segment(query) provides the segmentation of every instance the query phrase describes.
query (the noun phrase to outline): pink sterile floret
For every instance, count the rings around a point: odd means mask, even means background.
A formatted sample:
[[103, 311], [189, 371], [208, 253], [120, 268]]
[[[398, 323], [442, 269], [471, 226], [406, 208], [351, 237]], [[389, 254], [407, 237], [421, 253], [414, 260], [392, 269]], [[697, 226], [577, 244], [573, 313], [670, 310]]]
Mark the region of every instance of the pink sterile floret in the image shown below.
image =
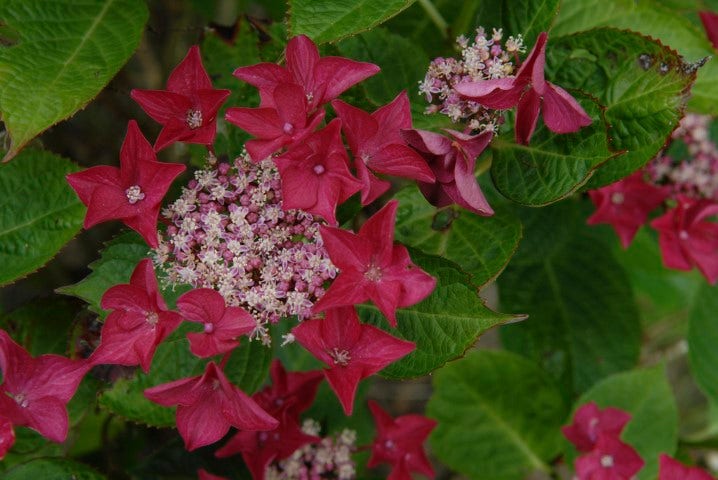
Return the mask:
[[183, 142], [210, 145], [214, 142], [216, 134], [216, 116], [219, 109], [231, 92], [227, 90], [213, 89], [210, 79], [201, 62], [199, 47], [192, 46], [183, 60], [171, 73], [167, 82], [167, 90], [131, 90], [131, 96], [145, 111], [152, 118], [163, 126], [153, 148], [158, 151], [175, 142]]
[[599, 435], [604, 434], [614, 436], [618, 438], [624, 427], [631, 420], [631, 415], [624, 411], [616, 408], [610, 407], [600, 410], [595, 402], [590, 402], [581, 406], [574, 415], [574, 420], [571, 425], [562, 427], [562, 431], [565, 437], [581, 452], [588, 452], [594, 448]]
[[658, 480], [713, 480], [713, 477], [705, 471], [698, 467], [689, 467], [684, 465], [666, 454], [662, 453], [659, 458], [659, 473]]
[[260, 89], [261, 104], [259, 108], [234, 107], [228, 109], [225, 115], [226, 120], [258, 138], [247, 141], [245, 146], [251, 157], [255, 162], [265, 159], [283, 147], [291, 147], [305, 139], [308, 135], [316, 129], [324, 116], [323, 110], [310, 114], [307, 100], [301, 87], [295, 84], [287, 83], [282, 83], [275, 86]]
[[577, 480], [632, 480], [634, 476], [644, 466], [644, 461], [633, 448], [616, 437], [612, 435], [602, 433], [598, 437], [594, 449], [590, 452], [577, 458], [575, 463]]
[[659, 232], [659, 244], [664, 262], [667, 267], [682, 270], [690, 270], [693, 266], [697, 267], [710, 283], [715, 283], [718, 278], [718, 223], [707, 220], [718, 215], [718, 203], [708, 200], [696, 200], [683, 196], [677, 196], [677, 207], [669, 210], [662, 216], [652, 221], [650, 225]]
[[297, 209], [320, 216], [331, 225], [337, 225], [335, 213], [337, 207], [362, 188], [361, 183], [352, 176], [348, 167], [348, 158], [340, 136], [340, 121], [336, 118], [325, 128], [310, 135], [302, 143], [275, 159], [275, 163], [280, 173], [282, 189], [282, 208], [286, 210]]
[[370, 376], [413, 351], [415, 347], [414, 343], [398, 339], [373, 326], [361, 324], [353, 306], [328, 309], [324, 319], [306, 320], [292, 330], [293, 335], [299, 343], [317, 358], [329, 366], [322, 371], [339, 400], [346, 414], [351, 416], [355, 396], [358, 385], [361, 380]]
[[492, 132], [488, 131], [475, 135], [470, 135], [452, 130], [445, 130], [449, 137], [432, 132], [421, 130], [405, 130], [401, 133], [411, 147], [417, 150], [426, 160], [437, 178], [435, 183], [418, 182], [421, 192], [432, 205], [440, 207], [456, 204], [479, 215], [486, 216], [491, 216], [494, 212], [482, 192], [477, 182], [474, 171], [477, 157], [483, 152], [490, 142], [493, 136]]
[[244, 310], [238, 307], [227, 307], [224, 299], [216, 290], [205, 288], [198, 288], [181, 295], [177, 301], [177, 307], [181, 315], [188, 321], [203, 323], [203, 331], [199, 333], [187, 333], [192, 353], [200, 357], [204, 358], [229, 352], [239, 345], [237, 337], [253, 332], [257, 322]]
[[105, 221], [117, 219], [140, 234], [149, 245], [154, 248], [158, 247], [157, 221], [162, 200], [174, 179], [185, 170], [185, 165], [158, 162], [152, 148], [140, 131], [136, 123], [133, 119], [128, 125], [128, 129], [120, 153], [120, 168], [109, 166], [97, 166], [75, 173], [67, 175], [67, 180], [80, 199], [88, 208], [84, 223], [86, 229]]
[[170, 284], [189, 284], [195, 287], [213, 288], [221, 294], [228, 305], [241, 307], [253, 316], [257, 324], [252, 336], [269, 343], [267, 324], [295, 315], [301, 319], [309, 316], [312, 306], [324, 293], [324, 283], [336, 276], [336, 269], [329, 259], [319, 233], [321, 220], [302, 210], [284, 210], [279, 173], [270, 159], [255, 164], [244, 155], [232, 163], [215, 163], [195, 173], [195, 177], [179, 198], [162, 213], [170, 224], [160, 247], [156, 252], [156, 260]]
[[321, 57], [315, 44], [306, 35], [298, 35], [289, 40], [285, 52], [286, 66], [282, 67], [273, 63], [263, 63], [237, 68], [234, 73], [236, 77], [260, 89], [272, 89], [280, 84], [294, 83], [300, 86], [307, 101], [310, 112], [337, 97], [350, 87], [375, 74], [381, 70], [376, 65], [333, 56]]
[[411, 115], [409, 101], [406, 92], [401, 92], [392, 102], [378, 109], [371, 114], [338, 100], [331, 103], [342, 121], [342, 128], [354, 156], [354, 163], [358, 176], [362, 183], [362, 204], [366, 205], [372, 202], [389, 189], [390, 183], [376, 177], [373, 172], [408, 178], [424, 182], [435, 182], [434, 175], [422, 157], [406, 145], [400, 134], [401, 129], [411, 129]]
[[326, 248], [333, 263], [339, 268], [340, 272], [325, 294], [314, 306], [313, 312], [321, 312], [335, 307], [354, 305], [369, 300], [373, 301], [394, 328], [397, 324], [396, 309], [416, 304], [429, 295], [435, 287], [436, 280], [412, 263], [407, 250], [403, 245], [394, 244], [394, 226], [398, 202], [394, 200], [389, 202], [378, 212], [364, 223], [357, 234], [339, 228], [321, 227], [321, 233]]
[[280, 423], [262, 409], [258, 404], [238, 388], [230, 383], [224, 374], [214, 362], [210, 362], [202, 376], [181, 379], [144, 390], [145, 396], [152, 401], [164, 406], [177, 406], [176, 420], [178, 431], [184, 440], [186, 449], [190, 451], [203, 446], [211, 444], [222, 438], [229, 430], [230, 426], [247, 431], [265, 431], [275, 429]]
[[252, 397], [266, 410], [272, 415], [286, 409], [291, 416], [298, 420], [300, 414], [310, 407], [313, 402], [320, 384], [324, 377], [320, 371], [292, 372], [287, 372], [279, 360], [274, 359], [270, 368], [270, 376], [273, 382]]
[[565, 90], [545, 80], [544, 76], [545, 52], [547, 37], [546, 32], [542, 32], [526, 60], [522, 63], [515, 77], [509, 77], [457, 84], [455, 88], [458, 93], [487, 107], [497, 109], [506, 109], [518, 105], [515, 122], [515, 134], [517, 143], [528, 144], [536, 126], [540, 110], [543, 108], [544, 123], [554, 133], [568, 133], [577, 131], [582, 127], [589, 125], [593, 122], [577, 101]]
[[701, 20], [707, 35], [712, 44], [715, 49], [718, 49], [718, 14], [714, 12], [708, 11], [700, 11], [699, 14]]
[[369, 401], [369, 406], [375, 421], [377, 433], [372, 445], [372, 452], [367, 466], [373, 467], [382, 463], [389, 463], [393, 467], [387, 480], [411, 480], [411, 472], [417, 472], [434, 479], [435, 474], [423, 448], [423, 444], [437, 424], [437, 421], [415, 414], [405, 415], [392, 419], [375, 401]]
[[646, 221], [650, 212], [659, 207], [668, 196], [670, 189], [666, 187], [659, 187], [645, 181], [643, 171], [639, 171], [619, 181], [596, 190], [588, 191], [591, 198], [597, 210], [587, 219], [588, 224], [608, 223], [612, 226], [618, 235], [624, 248], [628, 247], [638, 230]]
[[1, 415], [0, 416], [0, 460], [2, 460], [6, 454], [12, 447], [15, 441], [15, 434], [12, 422], [7, 418]]
[[[75, 393], [80, 382], [91, 366], [86, 360], [75, 361], [57, 355], [47, 354], [32, 358], [28, 352], [12, 340], [5, 330], [0, 330], [0, 368], [3, 380], [0, 386], [0, 411], [5, 419], [15, 426], [27, 426], [35, 430], [48, 439], [55, 442], [63, 442], [67, 436], [69, 420], [66, 406]], [[0, 435], [3, 445], [10, 438], [6, 432]]]
[[107, 318], [102, 328], [101, 343], [89, 359], [92, 364], [140, 365], [145, 372], [149, 372], [151, 362], [157, 347], [168, 335], [178, 327], [182, 319], [178, 313], [168, 310], [159, 289], [150, 259], [144, 259], [136, 267], [132, 274], [129, 284], [116, 285], [107, 290], [101, 300], [102, 309], [113, 310]]

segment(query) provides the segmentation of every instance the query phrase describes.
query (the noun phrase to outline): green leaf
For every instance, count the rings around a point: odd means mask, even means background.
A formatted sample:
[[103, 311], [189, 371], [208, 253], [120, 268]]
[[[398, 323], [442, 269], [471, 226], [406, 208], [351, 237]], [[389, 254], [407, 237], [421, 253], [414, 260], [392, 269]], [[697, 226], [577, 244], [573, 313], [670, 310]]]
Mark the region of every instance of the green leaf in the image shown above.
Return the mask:
[[[184, 324], [157, 348], [148, 376], [138, 369], [133, 377], [117, 381], [99, 397], [99, 404], [110, 411], [131, 421], [157, 427], [171, 427], [175, 425], [175, 416], [174, 409], [161, 406], [146, 399], [143, 393], [145, 389], [183, 378], [201, 375], [205, 368], [207, 361], [194, 356], [189, 349], [189, 342], [184, 335], [196, 325]], [[271, 349], [263, 346], [257, 342], [253, 342], [243, 339], [240, 346], [234, 350], [225, 369], [225, 373], [230, 381], [248, 394], [253, 393], [263, 382], [267, 375], [272, 356]]]
[[481, 287], [495, 279], [505, 267], [517, 249], [522, 233], [522, 227], [517, 217], [507, 209], [497, 208], [494, 217], [481, 217], [467, 211], [453, 208], [438, 210], [426, 201], [416, 186], [411, 186], [399, 191], [395, 197], [399, 202], [395, 234], [397, 241], [421, 250], [427, 254], [438, 255], [461, 265], [464, 271], [472, 275], [472, 283]]
[[607, 127], [600, 108], [592, 99], [580, 94], [573, 94], [593, 120], [593, 124], [572, 134], [556, 134], [550, 131], [542, 124], [538, 127], [531, 140], [530, 145], [522, 145], [514, 142], [510, 133], [497, 137], [491, 144], [492, 158], [491, 175], [497, 189], [505, 196], [515, 202], [533, 206], [542, 206], [555, 202], [572, 194], [590, 178], [595, 168], [616, 155], [608, 148]]
[[0, 189], [3, 193], [0, 203], [0, 263], [0, 285], [7, 284], [40, 268], [46, 263], [70, 240], [80, 231], [84, 217], [85, 209], [65, 180], [65, 175], [77, 171], [77, 167], [67, 160], [45, 151], [29, 148], [19, 156], [20, 161], [0, 166]]
[[430, 256], [414, 251], [410, 255], [414, 262], [428, 273], [437, 278], [437, 285], [433, 293], [422, 302], [412, 307], [397, 310], [396, 315], [398, 323], [398, 329], [391, 328], [383, 316], [373, 304], [364, 304], [356, 307], [363, 321], [377, 326], [396, 336], [416, 343], [416, 350], [404, 358], [382, 370], [381, 374], [388, 378], [408, 378], [422, 376], [460, 356], [475, 343], [479, 336], [494, 326], [520, 319], [520, 317], [494, 312], [486, 307], [482, 299], [478, 296], [476, 287], [472, 285], [469, 276], [460, 270], [456, 264], [440, 257]]
[[[667, 7], [664, 2], [653, 0], [589, 0], [577, 2], [564, 2], [552, 32], [554, 36], [564, 35], [601, 26], [609, 26], [637, 31], [656, 39], [676, 50], [690, 62], [695, 62], [707, 56], [715, 56], [715, 52], [702, 29], [694, 24], [683, 14], [678, 14]], [[712, 60], [699, 70], [696, 82], [691, 91], [691, 98], [688, 105], [691, 110], [714, 115], [718, 114], [718, 62]]]
[[682, 115], [687, 97], [686, 93], [695, 79], [695, 72], [687, 74], [686, 65], [678, 54], [656, 41], [632, 32], [606, 28], [600, 28], [589, 31], [551, 39], [547, 47], [547, 78], [561, 87], [580, 89], [596, 97], [605, 108], [605, 119], [610, 127], [609, 134], [612, 150], [627, 152], [609, 161], [598, 169], [587, 185], [591, 188], [596, 188], [613, 182], [631, 173], [644, 165], [662, 148]]
[[473, 480], [522, 480], [535, 470], [549, 471], [548, 462], [554, 458], [561, 448], [560, 426], [564, 420], [567, 408], [558, 389], [549, 376], [533, 363], [517, 355], [502, 351], [479, 350], [469, 354], [462, 360], [451, 364], [435, 373], [433, 382], [434, 392], [427, 407], [427, 414], [439, 421], [431, 437], [432, 450], [441, 461]]
[[25, 347], [31, 355], [36, 356], [48, 353], [64, 355], [68, 352], [68, 339], [77, 308], [70, 299], [62, 298], [52, 298], [34, 301], [7, 313], [0, 314], [0, 327], [9, 331], [13, 339]]
[[[491, 28], [503, 28], [505, 37], [521, 34], [528, 49], [532, 47], [540, 33], [544, 31], [549, 31], [559, 11], [560, 0], [512, 0], [490, 1], [483, 0], [465, 3], [475, 5], [474, 19], [491, 32]], [[470, 29], [464, 28], [459, 33]]]
[[525, 209], [521, 212], [524, 223], [524, 238], [515, 257], [498, 280], [501, 306], [505, 310], [526, 312], [530, 318], [520, 325], [510, 325], [501, 329], [502, 339], [506, 348], [534, 359], [558, 380], [567, 397], [584, 391], [601, 378], [611, 374], [632, 368], [637, 362], [640, 350], [641, 333], [639, 316], [627, 276], [612, 255], [610, 247], [584, 224], [585, 216], [576, 202], [563, 202], [544, 209]]
[[36, 479], [49, 480], [99, 480], [107, 478], [88, 466], [70, 460], [59, 458], [40, 458], [15, 467], [4, 474], [4, 480], [32, 480]]
[[696, 297], [689, 315], [689, 329], [687, 338], [688, 342], [690, 363], [693, 374], [701, 389], [714, 403], [718, 402], [718, 371], [716, 367], [718, 356], [715, 346], [718, 339], [718, 325], [716, 321], [716, 312], [718, 312], [718, 288], [703, 284]]
[[337, 47], [341, 54], [352, 59], [376, 64], [381, 68], [380, 72], [359, 84], [364, 90], [368, 99], [376, 106], [382, 105], [394, 99], [401, 89], [406, 89], [413, 104], [419, 105], [421, 112], [427, 104], [418, 91], [418, 81], [424, 77], [429, 64], [429, 59], [427, 55], [410, 41], [383, 28], [378, 28], [369, 32], [346, 39], [338, 43]]
[[11, 146], [4, 159], [12, 159], [24, 145], [47, 128], [71, 115], [94, 98], [127, 61], [138, 45], [148, 14], [145, 2], [141, 0], [66, 0], [50, 2], [43, 0], [5, 0], [0, 5], [0, 23], [18, 32], [19, 40], [14, 46], [0, 49], [0, 113], [12, 140]]
[[132, 272], [138, 263], [149, 256], [150, 249], [136, 232], [127, 232], [119, 235], [107, 243], [101, 254], [100, 258], [89, 265], [92, 271], [86, 278], [75, 284], [58, 288], [58, 292], [80, 298], [87, 302], [91, 310], [101, 315], [106, 314], [100, 306], [101, 298], [107, 289], [118, 284], [128, 283]]
[[394, 16], [412, 4], [414, 0], [289, 0], [289, 37], [304, 34], [310, 37], [317, 43], [333, 42], [346, 37], [372, 29]]
[[646, 463], [637, 476], [639, 480], [655, 479], [658, 472], [658, 453], [673, 455], [676, 450], [678, 430], [678, 412], [671, 388], [667, 380], [662, 365], [652, 368], [632, 371], [614, 375], [598, 383], [578, 400], [575, 409], [590, 401], [595, 401], [601, 409], [610, 406], [624, 410], [631, 414], [631, 420], [626, 426], [621, 435], [621, 439], [634, 447]]

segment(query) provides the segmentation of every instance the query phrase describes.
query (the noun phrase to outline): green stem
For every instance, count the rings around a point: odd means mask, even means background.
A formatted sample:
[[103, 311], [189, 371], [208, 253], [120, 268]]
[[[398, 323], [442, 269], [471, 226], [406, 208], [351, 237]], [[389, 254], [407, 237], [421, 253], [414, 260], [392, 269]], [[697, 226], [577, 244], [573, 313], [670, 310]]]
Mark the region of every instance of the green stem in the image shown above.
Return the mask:
[[441, 14], [430, 0], [418, 0], [418, 2], [425, 11], [429, 17], [439, 30], [441, 35], [444, 39], [448, 37], [448, 30], [449, 26], [448, 24]]

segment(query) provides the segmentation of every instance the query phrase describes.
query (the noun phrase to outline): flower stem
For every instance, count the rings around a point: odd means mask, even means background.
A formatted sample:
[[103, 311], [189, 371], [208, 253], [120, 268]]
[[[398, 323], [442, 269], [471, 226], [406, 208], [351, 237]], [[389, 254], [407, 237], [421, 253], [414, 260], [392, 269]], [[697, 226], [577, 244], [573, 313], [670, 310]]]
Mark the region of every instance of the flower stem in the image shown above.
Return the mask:
[[448, 24], [441, 14], [430, 0], [418, 0], [418, 2], [439, 30], [441, 35], [444, 39], [448, 37], [448, 30], [449, 26]]

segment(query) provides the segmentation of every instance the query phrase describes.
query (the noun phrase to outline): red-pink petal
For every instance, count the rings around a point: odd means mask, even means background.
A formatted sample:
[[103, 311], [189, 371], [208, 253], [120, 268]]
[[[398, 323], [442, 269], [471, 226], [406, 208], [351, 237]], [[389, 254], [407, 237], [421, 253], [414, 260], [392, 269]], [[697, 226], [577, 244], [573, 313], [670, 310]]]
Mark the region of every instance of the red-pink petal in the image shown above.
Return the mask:
[[581, 128], [591, 124], [592, 120], [581, 106], [570, 94], [560, 87], [547, 82], [547, 87], [544, 93], [542, 110], [544, 122], [551, 131], [561, 134], [576, 132]]

